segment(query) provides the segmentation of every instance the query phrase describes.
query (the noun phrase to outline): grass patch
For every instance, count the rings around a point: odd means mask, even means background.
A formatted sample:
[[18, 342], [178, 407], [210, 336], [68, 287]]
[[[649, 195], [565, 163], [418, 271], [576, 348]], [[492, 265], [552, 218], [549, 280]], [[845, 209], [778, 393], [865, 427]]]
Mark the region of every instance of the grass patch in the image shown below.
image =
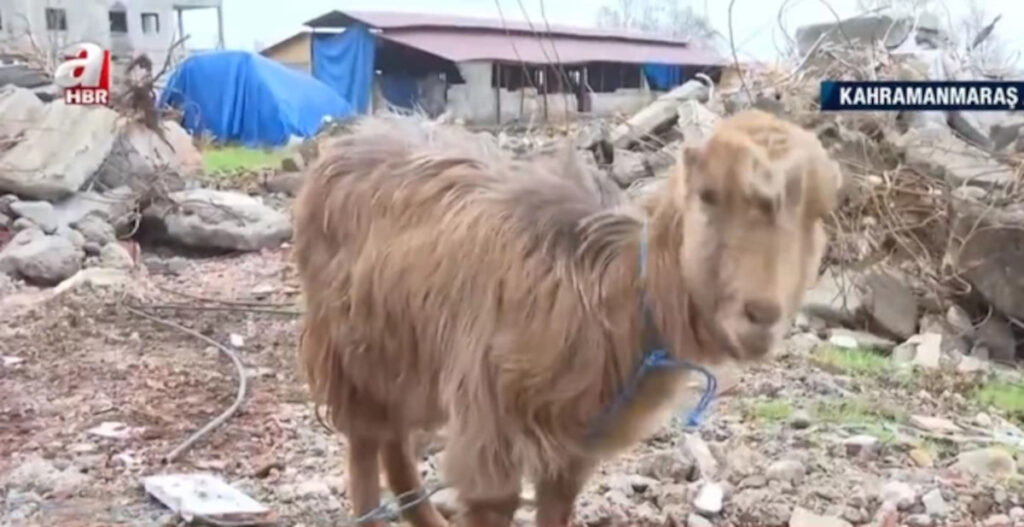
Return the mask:
[[838, 372], [856, 375], [878, 376], [892, 371], [892, 365], [890, 359], [869, 350], [855, 349], [843, 349], [833, 346], [824, 346], [812, 356], [812, 361], [821, 366]]
[[973, 398], [980, 404], [993, 407], [1009, 414], [1019, 420], [1024, 418], [1024, 385], [1003, 380], [996, 380], [984, 384], [973, 393]]
[[793, 408], [789, 402], [782, 400], [770, 400], [768, 401], [758, 401], [751, 404], [745, 408], [746, 417], [750, 419], [765, 421], [782, 421], [788, 419], [793, 412]]
[[908, 417], [904, 411], [894, 408], [855, 399], [836, 400], [824, 401], [817, 403], [814, 409], [814, 415], [820, 421], [838, 424], [871, 426], [883, 421], [898, 422], [905, 422]]
[[238, 146], [220, 146], [207, 148], [202, 152], [205, 170], [209, 173], [234, 171], [239, 170], [250, 170], [278, 166], [286, 155], [283, 151], [255, 149]]

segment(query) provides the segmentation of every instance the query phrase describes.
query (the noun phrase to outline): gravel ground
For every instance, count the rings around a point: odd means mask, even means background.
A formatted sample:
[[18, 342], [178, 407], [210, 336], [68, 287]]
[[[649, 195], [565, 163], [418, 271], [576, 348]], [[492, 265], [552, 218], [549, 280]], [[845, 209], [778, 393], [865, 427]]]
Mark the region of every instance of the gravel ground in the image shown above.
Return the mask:
[[[124, 307], [125, 298], [143, 299], [147, 304], [211, 305], [183, 295], [272, 304], [279, 310], [292, 310], [299, 291], [285, 249], [201, 260], [147, 253], [143, 266], [129, 284], [112, 286], [83, 285], [56, 297], [9, 280], [0, 281], [0, 507], [0, 525], [177, 525], [181, 520], [143, 492], [140, 479], [151, 474], [202, 471], [216, 474], [276, 511], [280, 525], [342, 525], [345, 517], [344, 441], [320, 427], [295, 372], [296, 318], [285, 313], [261, 314], [232, 310], [161, 309], [157, 313], [223, 343], [235, 341], [250, 388], [241, 411], [176, 461], [164, 465], [161, 458], [234, 401], [236, 372], [218, 350], [183, 332], [141, 318]], [[585, 525], [740, 525], [808, 527], [861, 525], [925, 527], [935, 525], [1024, 526], [1024, 498], [1017, 466], [1019, 447], [999, 445], [998, 438], [1019, 433], [1012, 404], [987, 405], [976, 394], [1000, 376], [1016, 381], [1016, 372], [991, 366], [983, 372], [924, 371], [864, 352], [838, 352], [810, 333], [794, 332], [776, 359], [743, 371], [721, 370], [723, 392], [700, 429], [688, 432], [674, 422], [621, 458], [604, 464], [579, 500], [577, 520]], [[116, 437], [99, 437], [89, 430], [120, 425]], [[433, 477], [437, 453], [423, 460], [423, 472]], [[434, 500], [449, 509], [452, 493], [440, 492]], [[528, 505], [517, 515], [525, 526], [531, 522]]]

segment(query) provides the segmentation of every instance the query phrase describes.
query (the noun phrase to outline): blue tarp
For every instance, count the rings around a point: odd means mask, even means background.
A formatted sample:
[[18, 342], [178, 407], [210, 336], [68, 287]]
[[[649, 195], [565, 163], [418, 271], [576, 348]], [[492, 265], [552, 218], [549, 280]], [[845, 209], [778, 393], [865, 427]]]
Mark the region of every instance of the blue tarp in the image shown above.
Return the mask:
[[418, 103], [419, 97], [417, 80], [415, 77], [395, 74], [389, 74], [378, 77], [382, 96], [391, 104], [401, 108], [414, 109]]
[[658, 64], [644, 64], [643, 70], [652, 89], [658, 91], [668, 91], [682, 84], [683, 82], [683, 67], [678, 65]]
[[341, 119], [354, 115], [352, 106], [326, 85], [309, 75], [257, 54], [243, 51], [219, 51], [192, 55], [173, 72], [160, 98], [160, 105], [184, 109], [184, 127], [192, 133], [207, 132], [219, 141], [240, 143], [253, 147], [283, 145], [293, 136], [310, 137], [318, 131], [325, 116]]
[[312, 42], [312, 75], [332, 88], [346, 100], [351, 102], [356, 111], [366, 113], [370, 106], [374, 69], [376, 38], [366, 27], [358, 24], [349, 27], [341, 33], [333, 35], [314, 34]]

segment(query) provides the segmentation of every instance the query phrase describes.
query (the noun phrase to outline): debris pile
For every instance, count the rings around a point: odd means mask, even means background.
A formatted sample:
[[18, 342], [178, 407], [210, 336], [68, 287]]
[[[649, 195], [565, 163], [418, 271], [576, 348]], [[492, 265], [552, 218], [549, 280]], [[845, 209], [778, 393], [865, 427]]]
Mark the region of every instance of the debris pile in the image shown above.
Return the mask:
[[69, 106], [59, 99], [45, 104], [33, 92], [9, 85], [0, 89], [0, 108], [10, 109], [0, 129], [0, 272], [42, 286], [53, 286], [85, 267], [132, 268], [139, 262], [137, 246], [131, 239], [143, 232], [189, 248], [249, 251], [280, 244], [290, 236], [289, 217], [244, 194], [190, 188], [195, 178], [203, 172], [202, 158], [186, 131], [173, 121], [163, 121], [154, 126], [107, 107]]

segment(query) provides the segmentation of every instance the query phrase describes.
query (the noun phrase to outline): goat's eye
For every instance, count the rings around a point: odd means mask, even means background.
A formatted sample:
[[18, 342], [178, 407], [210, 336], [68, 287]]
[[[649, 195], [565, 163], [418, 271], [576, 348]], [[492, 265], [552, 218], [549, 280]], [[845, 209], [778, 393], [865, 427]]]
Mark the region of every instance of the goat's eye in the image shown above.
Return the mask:
[[699, 198], [703, 204], [710, 206], [716, 205], [718, 201], [718, 195], [712, 190], [706, 189], [699, 192]]

